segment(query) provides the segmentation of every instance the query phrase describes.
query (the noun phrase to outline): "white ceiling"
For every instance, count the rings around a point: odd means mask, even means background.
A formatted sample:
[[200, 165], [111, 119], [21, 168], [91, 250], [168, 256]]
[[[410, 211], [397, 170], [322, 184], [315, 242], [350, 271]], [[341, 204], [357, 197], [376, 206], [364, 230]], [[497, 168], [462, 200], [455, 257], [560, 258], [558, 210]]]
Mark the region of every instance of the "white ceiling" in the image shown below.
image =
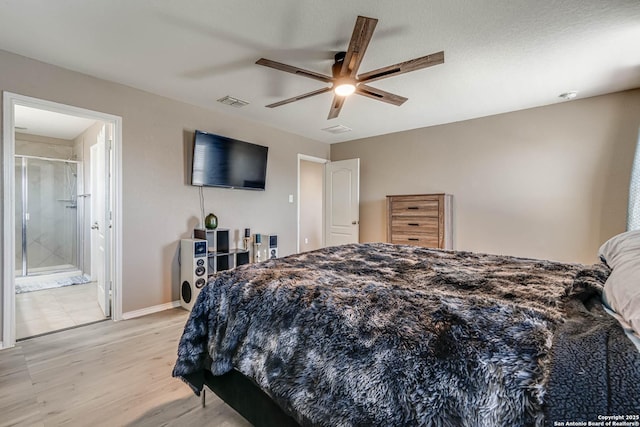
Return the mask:
[[[559, 93], [576, 90], [580, 98], [640, 87], [640, 0], [349, 0], [271, 0], [267, 1], [233, 0], [9, 0], [0, 2], [0, 49], [172, 98], [260, 122], [313, 139], [331, 143], [446, 123], [560, 102]], [[264, 105], [327, 86], [320, 82], [253, 64], [260, 56], [329, 75], [334, 52], [346, 49], [357, 15], [380, 19], [360, 69], [360, 73], [443, 50], [445, 54], [445, 64], [371, 83], [375, 87], [410, 98], [400, 108], [359, 96], [348, 98], [338, 119], [326, 120], [332, 95], [328, 93], [269, 110]], [[226, 94], [251, 103], [239, 109], [215, 102]], [[320, 129], [341, 124], [354, 130], [334, 136]], [[214, 121], [206, 130], [217, 131]]]
[[67, 140], [73, 140], [96, 122], [93, 120], [50, 111], [23, 106], [16, 104], [14, 113], [15, 117], [15, 130], [16, 132], [62, 139]]

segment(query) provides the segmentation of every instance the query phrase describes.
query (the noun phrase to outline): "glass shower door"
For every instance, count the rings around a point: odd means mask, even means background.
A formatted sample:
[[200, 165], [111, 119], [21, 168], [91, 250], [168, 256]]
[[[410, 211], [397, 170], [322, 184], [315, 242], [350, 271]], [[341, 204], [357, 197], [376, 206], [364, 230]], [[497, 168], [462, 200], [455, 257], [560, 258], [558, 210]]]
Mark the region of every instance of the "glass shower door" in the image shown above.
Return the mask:
[[[77, 269], [78, 248], [77, 239], [77, 202], [76, 194], [77, 164], [72, 162], [30, 157], [23, 157], [22, 185], [21, 192], [22, 203], [15, 205], [23, 208], [20, 216], [16, 215], [16, 225], [21, 222], [23, 226], [21, 233], [16, 232], [16, 252], [20, 252], [23, 259], [22, 265], [26, 264], [26, 275], [46, 274]], [[22, 247], [18, 247], [19, 240]]]

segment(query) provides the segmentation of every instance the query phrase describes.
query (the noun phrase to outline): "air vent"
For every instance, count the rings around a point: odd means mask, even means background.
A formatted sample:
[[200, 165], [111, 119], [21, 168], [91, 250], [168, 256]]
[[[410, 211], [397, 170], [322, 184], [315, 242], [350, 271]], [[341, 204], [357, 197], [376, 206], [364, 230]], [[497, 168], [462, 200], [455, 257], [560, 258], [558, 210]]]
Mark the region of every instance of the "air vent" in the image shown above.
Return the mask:
[[343, 125], [336, 125], [334, 126], [322, 129], [324, 131], [334, 134], [338, 134], [347, 132], [352, 131], [352, 129]]
[[232, 106], [238, 108], [243, 107], [249, 104], [249, 102], [244, 101], [227, 95], [217, 100], [219, 102], [226, 105]]
[[559, 97], [561, 98], [568, 101], [573, 99], [576, 98], [576, 97], [578, 93], [577, 91], [570, 91], [560, 94]]

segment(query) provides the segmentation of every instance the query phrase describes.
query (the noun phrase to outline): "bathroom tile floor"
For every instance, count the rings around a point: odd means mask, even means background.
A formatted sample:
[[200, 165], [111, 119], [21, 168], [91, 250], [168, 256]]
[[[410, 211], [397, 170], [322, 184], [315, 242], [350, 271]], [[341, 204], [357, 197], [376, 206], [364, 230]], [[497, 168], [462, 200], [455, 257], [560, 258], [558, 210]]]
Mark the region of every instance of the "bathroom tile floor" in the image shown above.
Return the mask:
[[95, 281], [90, 283], [16, 294], [16, 339], [24, 338], [97, 321], [106, 319], [97, 302], [97, 285]]

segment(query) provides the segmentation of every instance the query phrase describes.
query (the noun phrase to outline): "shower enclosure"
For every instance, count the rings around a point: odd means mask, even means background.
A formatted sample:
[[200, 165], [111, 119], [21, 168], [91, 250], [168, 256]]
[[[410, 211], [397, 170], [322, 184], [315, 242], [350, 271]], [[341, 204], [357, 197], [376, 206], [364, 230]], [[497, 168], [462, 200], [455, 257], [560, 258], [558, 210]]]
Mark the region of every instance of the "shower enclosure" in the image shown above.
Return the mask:
[[78, 171], [79, 165], [76, 161], [17, 155], [15, 159], [16, 204], [16, 277], [21, 277], [56, 273], [79, 270], [80, 247], [79, 242], [79, 225], [77, 197]]

